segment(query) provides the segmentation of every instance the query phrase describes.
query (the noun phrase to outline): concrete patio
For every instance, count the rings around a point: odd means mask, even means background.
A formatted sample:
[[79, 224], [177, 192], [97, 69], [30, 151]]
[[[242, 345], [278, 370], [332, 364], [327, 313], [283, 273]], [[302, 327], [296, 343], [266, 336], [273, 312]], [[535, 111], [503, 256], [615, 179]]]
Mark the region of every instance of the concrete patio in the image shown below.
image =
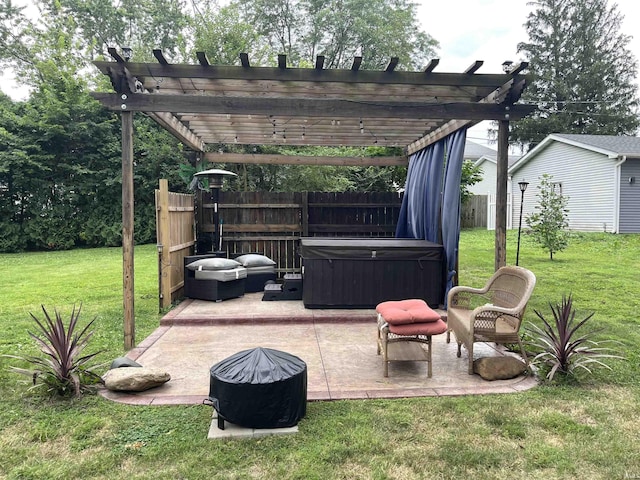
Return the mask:
[[[509, 380], [486, 381], [477, 375], [468, 375], [466, 351], [457, 359], [455, 342], [446, 343], [446, 334], [435, 336], [433, 342], [433, 377], [427, 379], [427, 364], [423, 362], [392, 362], [389, 368], [389, 377], [383, 377], [382, 359], [377, 353], [377, 331], [375, 310], [325, 310], [305, 309], [301, 301], [262, 301], [262, 293], [252, 293], [240, 298], [214, 302], [186, 299], [162, 318], [160, 326], [126, 355], [144, 366], [160, 368], [170, 373], [172, 379], [163, 386], [137, 393], [101, 392], [105, 397], [118, 402], [142, 405], [202, 404], [209, 391], [210, 368], [218, 362], [239, 351], [257, 347], [265, 347], [287, 352], [301, 358], [307, 365], [308, 385], [307, 396], [310, 401], [347, 399], [386, 398], [514, 393], [531, 388], [537, 384], [533, 376], [522, 376]], [[492, 344], [477, 344], [474, 353], [476, 358], [509, 354]]]

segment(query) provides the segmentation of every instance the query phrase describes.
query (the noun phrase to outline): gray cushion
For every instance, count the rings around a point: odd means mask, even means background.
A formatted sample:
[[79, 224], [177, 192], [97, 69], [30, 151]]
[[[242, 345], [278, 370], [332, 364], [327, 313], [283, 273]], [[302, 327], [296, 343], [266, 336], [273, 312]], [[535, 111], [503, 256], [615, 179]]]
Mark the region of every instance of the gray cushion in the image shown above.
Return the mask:
[[209, 270], [199, 270], [195, 271], [195, 280], [215, 280], [221, 282], [226, 282], [230, 281], [243, 279], [247, 277], [247, 270], [243, 267], [237, 267], [237, 268], [226, 270], [217, 270], [213, 271]]
[[244, 255], [237, 256], [235, 260], [245, 267], [271, 266], [277, 263], [264, 255], [256, 254], [244, 254]]
[[203, 270], [226, 270], [235, 268], [242, 265], [240, 263], [234, 260], [225, 258], [205, 258], [194, 261], [188, 264], [187, 268], [194, 271]]
[[247, 272], [249, 276], [254, 275], [268, 273], [274, 273], [275, 275], [276, 270], [275, 265], [264, 265], [266, 266], [247, 267]]

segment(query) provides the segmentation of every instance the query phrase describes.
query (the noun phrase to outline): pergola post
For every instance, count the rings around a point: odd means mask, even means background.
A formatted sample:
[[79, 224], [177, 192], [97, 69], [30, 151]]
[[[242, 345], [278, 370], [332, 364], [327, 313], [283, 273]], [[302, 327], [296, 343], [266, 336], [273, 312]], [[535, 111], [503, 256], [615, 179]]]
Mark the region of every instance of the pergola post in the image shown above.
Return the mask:
[[123, 262], [123, 311], [124, 333], [124, 350], [131, 350], [135, 345], [134, 293], [134, 199], [133, 176], [133, 112], [127, 111], [121, 113], [122, 119], [122, 240]]
[[499, 120], [498, 137], [497, 164], [496, 203], [495, 236], [495, 271], [506, 264], [506, 236], [507, 214], [507, 190], [508, 168], [508, 152], [509, 120]]

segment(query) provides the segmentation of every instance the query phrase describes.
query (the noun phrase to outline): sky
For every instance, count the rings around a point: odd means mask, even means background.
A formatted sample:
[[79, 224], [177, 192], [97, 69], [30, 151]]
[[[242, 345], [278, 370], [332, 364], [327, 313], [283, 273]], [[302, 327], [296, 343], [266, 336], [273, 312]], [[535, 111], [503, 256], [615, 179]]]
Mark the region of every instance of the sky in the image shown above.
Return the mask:
[[[418, 20], [423, 30], [441, 43], [436, 56], [440, 59], [436, 72], [460, 73], [477, 60], [483, 60], [484, 64], [477, 73], [502, 73], [502, 63], [506, 60], [517, 62], [521, 60], [517, 53], [517, 43], [528, 40], [524, 26], [528, 13], [535, 7], [531, 5], [531, 0], [414, 0], [418, 7]], [[619, 12], [624, 16], [620, 32], [633, 37], [629, 47], [636, 59], [640, 62], [640, 31], [636, 31], [640, 21], [640, 0], [609, 0], [610, 5], [617, 4]], [[28, 92], [16, 84], [10, 72], [2, 72], [0, 79], [0, 88], [15, 99], [24, 99]], [[486, 145], [488, 122], [483, 122], [468, 131], [468, 139]], [[30, 0], [16, 0], [14, 4], [30, 4]]]

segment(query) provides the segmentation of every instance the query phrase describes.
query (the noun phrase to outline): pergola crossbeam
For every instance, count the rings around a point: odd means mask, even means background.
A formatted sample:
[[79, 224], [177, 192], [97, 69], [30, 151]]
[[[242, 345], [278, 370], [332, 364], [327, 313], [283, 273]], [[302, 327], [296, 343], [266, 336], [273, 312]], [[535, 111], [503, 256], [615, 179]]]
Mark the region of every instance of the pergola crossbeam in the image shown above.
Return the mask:
[[107, 108], [118, 111], [213, 113], [227, 115], [276, 115], [292, 117], [332, 117], [339, 118], [368, 117], [406, 119], [415, 118], [455, 118], [471, 120], [504, 120], [507, 113], [513, 121], [529, 114], [536, 108], [532, 105], [508, 105], [484, 103], [465, 104], [465, 103], [434, 104], [403, 102], [390, 102], [378, 101], [369, 103], [346, 100], [314, 100], [291, 98], [286, 99], [231, 97], [140, 94], [131, 94], [124, 103], [118, 94], [93, 94]]
[[320, 156], [285, 155], [277, 154], [242, 154], [226, 153], [208, 152], [203, 155], [203, 160], [208, 163], [261, 164], [290, 165], [322, 165], [345, 166], [407, 166], [407, 159], [405, 156], [361, 157], [342, 157]]

